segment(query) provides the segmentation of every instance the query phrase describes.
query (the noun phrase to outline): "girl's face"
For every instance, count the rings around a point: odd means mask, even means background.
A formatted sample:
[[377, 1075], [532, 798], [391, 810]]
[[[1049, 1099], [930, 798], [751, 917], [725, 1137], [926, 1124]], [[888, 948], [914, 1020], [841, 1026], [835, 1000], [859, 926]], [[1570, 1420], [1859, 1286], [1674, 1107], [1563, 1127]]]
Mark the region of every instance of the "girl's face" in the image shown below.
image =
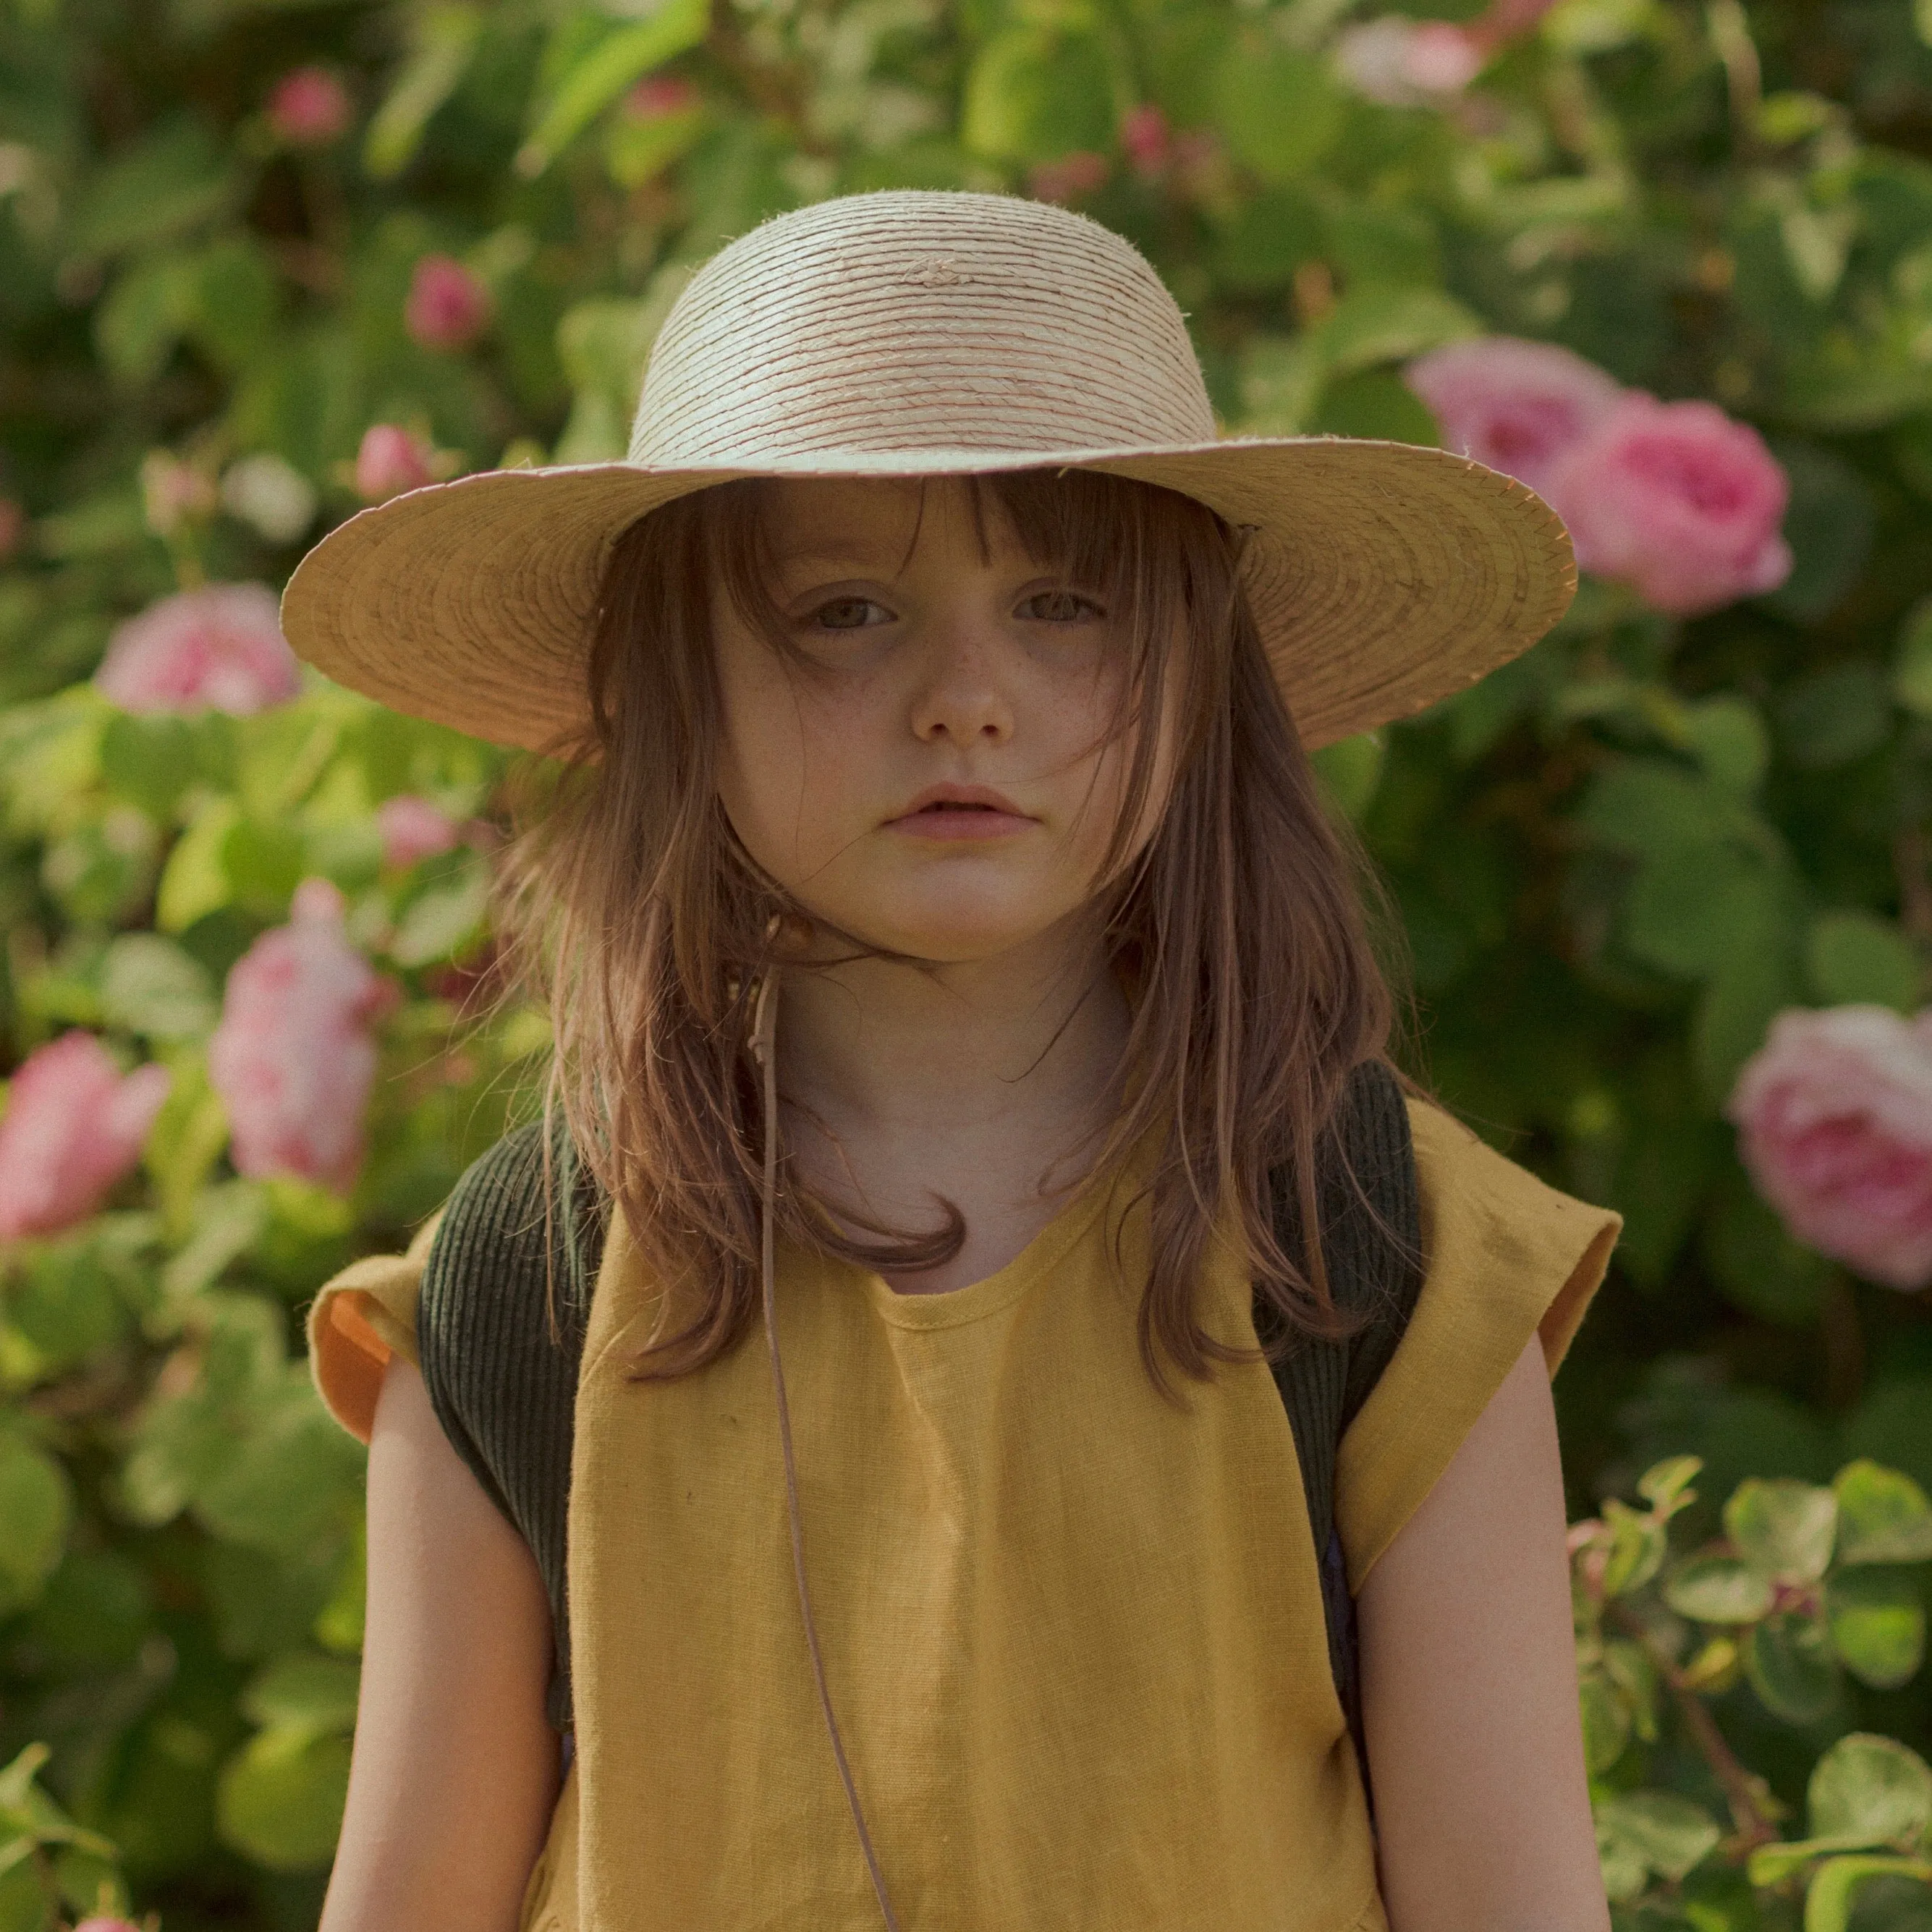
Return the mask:
[[[992, 956], [1044, 934], [1088, 904], [1125, 796], [1134, 736], [1118, 730], [1130, 649], [1125, 625], [1091, 587], [1036, 564], [988, 497], [982, 555], [968, 487], [958, 481], [811, 479], [769, 485], [766, 527], [773, 599], [802, 663], [787, 662], [720, 590], [712, 608], [723, 714], [719, 794], [734, 826], [752, 857], [809, 912], [874, 946], [934, 962], [962, 963]], [[1150, 836], [1169, 787], [1171, 758], [1165, 731], [1146, 807], [1127, 846], [1132, 857]]]

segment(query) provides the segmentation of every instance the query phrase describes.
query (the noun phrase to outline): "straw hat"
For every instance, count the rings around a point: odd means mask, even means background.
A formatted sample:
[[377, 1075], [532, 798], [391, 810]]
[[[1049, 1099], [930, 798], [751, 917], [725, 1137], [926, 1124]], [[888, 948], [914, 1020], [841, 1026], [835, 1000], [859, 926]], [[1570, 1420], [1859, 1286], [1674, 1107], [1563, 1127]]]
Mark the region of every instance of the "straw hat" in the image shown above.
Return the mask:
[[880, 192], [832, 200], [770, 220], [721, 250], [687, 284], [655, 344], [625, 462], [482, 473], [412, 491], [350, 519], [304, 557], [285, 592], [282, 622], [296, 652], [332, 678], [397, 708], [500, 743], [537, 748], [578, 728], [586, 710], [584, 669], [602, 569], [614, 540], [639, 516], [681, 494], [746, 476], [902, 476], [1074, 466], [1139, 479], [1189, 494], [1251, 532], [1242, 566], [1256, 619], [1305, 742], [1313, 747], [1415, 711], [1471, 683], [1534, 644], [1562, 614], [1574, 590], [1572, 555], [1563, 525], [1526, 486], [1462, 457], [1400, 443], [1335, 437], [1220, 438], [1180, 310], [1147, 261], [1124, 239], [1071, 211], [1011, 196], [934, 190]]

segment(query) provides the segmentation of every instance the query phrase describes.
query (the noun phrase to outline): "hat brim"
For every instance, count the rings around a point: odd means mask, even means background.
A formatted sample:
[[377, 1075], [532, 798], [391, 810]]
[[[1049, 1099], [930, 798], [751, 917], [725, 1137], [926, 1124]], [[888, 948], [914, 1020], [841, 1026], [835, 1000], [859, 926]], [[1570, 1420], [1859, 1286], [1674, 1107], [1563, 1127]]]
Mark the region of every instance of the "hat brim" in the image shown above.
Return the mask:
[[585, 669], [600, 580], [614, 540], [637, 518], [677, 496], [746, 476], [912, 476], [1073, 467], [1105, 472], [1181, 491], [1251, 530], [1242, 570], [1258, 628], [1304, 743], [1312, 748], [1416, 712], [1476, 681], [1538, 641], [1562, 616], [1575, 591], [1575, 569], [1568, 534], [1554, 512], [1521, 482], [1442, 449], [1355, 438], [1224, 439], [1203, 445], [1046, 452], [937, 450], [825, 455], [712, 470], [649, 470], [625, 464], [488, 472], [414, 490], [362, 512], [332, 532], [301, 561], [282, 600], [283, 628], [296, 653], [332, 679], [398, 710], [504, 746], [551, 749], [580, 732], [587, 707]]

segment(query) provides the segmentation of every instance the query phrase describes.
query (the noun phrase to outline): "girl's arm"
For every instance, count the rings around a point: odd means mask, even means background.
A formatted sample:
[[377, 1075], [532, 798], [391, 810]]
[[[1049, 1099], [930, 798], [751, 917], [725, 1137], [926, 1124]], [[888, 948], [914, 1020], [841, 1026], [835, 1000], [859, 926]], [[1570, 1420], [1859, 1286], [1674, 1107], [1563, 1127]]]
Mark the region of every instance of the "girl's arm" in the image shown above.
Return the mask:
[[388, 1364], [374, 1418], [368, 1474], [368, 1609], [358, 1720], [344, 1825], [318, 1932], [514, 1932], [527, 1876], [542, 1848], [560, 1786], [558, 1740], [544, 1715], [552, 1641], [548, 1598], [531, 1552], [447, 1442], [416, 1367], [398, 1356]]
[[1364, 1719], [1376, 1808], [1382, 1888], [1393, 1932], [1602, 1932], [1609, 1920], [1590, 1815], [1581, 1740], [1560, 1464], [1552, 1405], [1540, 1346], [1533, 1338], [1423, 1504], [1371, 1570], [1359, 1599]]

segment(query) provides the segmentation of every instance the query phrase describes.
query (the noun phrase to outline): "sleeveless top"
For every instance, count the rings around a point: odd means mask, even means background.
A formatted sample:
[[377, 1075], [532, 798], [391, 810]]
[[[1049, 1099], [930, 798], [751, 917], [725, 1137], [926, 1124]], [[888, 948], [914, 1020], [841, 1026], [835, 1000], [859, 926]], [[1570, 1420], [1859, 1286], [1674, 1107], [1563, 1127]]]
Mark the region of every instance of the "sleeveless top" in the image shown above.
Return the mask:
[[[1363, 1786], [1330, 1672], [1308, 1493], [1281, 1399], [1265, 1364], [1225, 1365], [1174, 1405], [1155, 1392], [1140, 1361], [1132, 1318], [1146, 1264], [1144, 1209], [1129, 1178], [1084, 1190], [1006, 1269], [952, 1294], [902, 1297], [862, 1269], [787, 1247], [779, 1257], [780, 1331], [794, 1414], [808, 1567], [829, 1680], [895, 1904], [910, 1932], [1047, 1923], [1073, 1931], [1234, 1927], [1330, 1932], [1382, 1924]], [[612, 1226], [591, 1298], [573, 1422], [566, 1564], [578, 1748], [524, 1903], [524, 1932], [872, 1925], [877, 1915], [817, 1710], [792, 1587], [780, 1468], [761, 1340], [673, 1384], [631, 1384], [622, 1370], [670, 1288], [646, 1279], [620, 1220]], [[1341, 1443], [1333, 1496], [1352, 1587], [1358, 1589], [1534, 1333], [1554, 1366], [1604, 1271], [1617, 1218], [1557, 1194], [1427, 1106], [1411, 1103], [1426, 1270], [1414, 1320]], [[415, 1353], [416, 1297], [428, 1241], [404, 1258], [357, 1264], [311, 1310], [312, 1364], [331, 1412], [364, 1439], [387, 1353]], [[1203, 1325], [1237, 1345], [1254, 1341], [1251, 1291], [1220, 1260], [1199, 1284]]]

